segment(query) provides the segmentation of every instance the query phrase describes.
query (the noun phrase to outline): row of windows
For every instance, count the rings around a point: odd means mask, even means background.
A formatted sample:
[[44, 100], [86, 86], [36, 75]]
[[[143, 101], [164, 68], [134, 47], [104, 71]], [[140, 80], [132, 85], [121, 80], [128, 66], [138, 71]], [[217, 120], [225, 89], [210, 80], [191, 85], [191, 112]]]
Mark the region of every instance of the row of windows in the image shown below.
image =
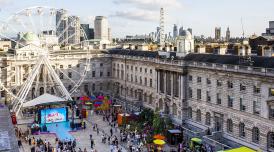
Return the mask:
[[[153, 82], [152, 78], [149, 79], [149, 83], [148, 80], [148, 79], [146, 76], [143, 80], [143, 77], [140, 76], [138, 80], [138, 78], [135, 74], [135, 77], [133, 77], [133, 74], [130, 74], [130, 78], [128, 73], [126, 76], [126, 81], [138, 83], [141, 85], [150, 86], [148, 87], [153, 87]], [[119, 70], [117, 70], [117, 77], [122, 79], [124, 80], [124, 72], [125, 71], [121, 70], [121, 77], [120, 77]], [[143, 81], [144, 79], [144, 83]], [[115, 71], [114, 72], [115, 74]]]
[[[257, 143], [259, 143], [260, 139], [260, 132], [258, 128], [256, 127], [255, 126], [252, 130], [252, 142]], [[245, 125], [244, 123], [240, 123], [239, 126], [239, 137], [244, 138], [246, 137], [246, 131]], [[226, 123], [227, 123], [227, 128], [226, 128], [228, 133], [233, 133], [234, 129], [234, 125], [232, 120], [230, 119], [228, 119]], [[205, 125], [210, 126], [211, 124], [211, 120], [212, 118], [210, 113], [208, 111], [205, 116]], [[201, 122], [202, 118], [201, 114], [201, 110], [199, 108], [196, 112], [196, 120], [197, 122]], [[191, 120], [192, 118], [192, 109], [190, 106], [188, 109], [188, 116]], [[269, 139], [270, 143], [270, 147], [272, 145], [273, 149], [274, 147], [274, 139], [273, 137], [269, 137], [272, 139]]]
[[[261, 89], [259, 87], [255, 86], [253, 86], [253, 92], [257, 94], [261, 92]], [[233, 82], [229, 81], [227, 81], [227, 85], [228, 89], [232, 89], [234, 86], [233, 87]], [[246, 90], [246, 86], [244, 84], [240, 84], [240, 88], [239, 89], [240, 91], [244, 91]], [[219, 80], [216, 80], [216, 86], [219, 87], [223, 85], [223, 82]], [[197, 83], [202, 83], [202, 77], [199, 77], [198, 75], [197, 79]], [[206, 83], [209, 85], [212, 83], [211, 80], [212, 79], [206, 78]], [[193, 77], [190, 75], [189, 74], [188, 79], [190, 82], [193, 81]], [[274, 89], [273, 91], [273, 97], [274, 95]]]
[[[65, 67], [63, 65], [59, 65], [59, 68], [62, 69]], [[69, 63], [68, 68], [72, 68], [72, 65], [70, 64]], [[77, 64], [76, 67], [79, 68], [80, 66], [80, 64]], [[51, 66], [54, 68], [55, 70], [55, 66]]]
[[[256, 100], [254, 100], [253, 103], [253, 114], [259, 115], [260, 113], [260, 101]], [[234, 97], [233, 97], [229, 95], [227, 97], [227, 107], [232, 108], [233, 108], [234, 104]], [[244, 102], [243, 98], [239, 98], [240, 106], [240, 111], [246, 111], [247, 109], [246, 103]], [[222, 95], [219, 93], [217, 93], [216, 96], [216, 103], [217, 105], [221, 105], [222, 103]], [[202, 100], [202, 91], [201, 89], [197, 89], [197, 100]], [[211, 96], [209, 91], [206, 91], [206, 101], [211, 103], [212, 101]], [[188, 92], [188, 96], [189, 98], [193, 98], [193, 93], [192, 88], [189, 87]], [[273, 113], [270, 109], [270, 118], [274, 117], [274, 111], [273, 109]]]
[[[59, 65], [59, 68], [62, 69], [64, 68], [64, 65]], [[92, 67], [95, 67], [97, 65], [94, 63], [92, 63]], [[103, 67], [105, 65], [102, 63], [100, 63], [100, 67]], [[72, 68], [72, 65], [70, 64], [69, 63], [68, 68]], [[77, 64], [76, 67], [79, 68], [80, 66], [80, 64]], [[52, 67], [55, 69], [55, 66]]]
[[[141, 72], [142, 73], [143, 72], [143, 68], [141, 67], [138, 68], [138, 67], [133, 68], [135, 67], [132, 65], [131, 66], [127, 65], [126, 64], [126, 69], [129, 70], [133, 71], [135, 68], [136, 73], [137, 72]], [[147, 73], [148, 73], [148, 70], [150, 74], [154, 73], [153, 72], [153, 70], [151, 69], [147, 70], [149, 69], [145, 68], [144, 67], [144, 72]], [[123, 69], [124, 68], [122, 63], [121, 65], [121, 69]], [[114, 69], [116, 66], [115, 62], [113, 65]], [[119, 64], [117, 64], [117, 68], [119, 69]]]

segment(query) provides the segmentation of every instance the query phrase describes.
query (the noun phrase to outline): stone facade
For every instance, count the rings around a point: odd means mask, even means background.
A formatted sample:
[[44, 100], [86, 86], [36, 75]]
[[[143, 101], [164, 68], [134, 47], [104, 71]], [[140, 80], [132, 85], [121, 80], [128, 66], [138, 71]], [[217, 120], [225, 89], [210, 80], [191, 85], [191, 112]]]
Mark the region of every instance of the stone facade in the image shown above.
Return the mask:
[[[87, 56], [76, 53], [69, 55], [62, 55], [51, 58], [52, 65], [55, 66], [58, 75], [61, 72], [57, 69], [63, 69], [66, 75], [70, 75], [69, 72], [73, 72], [70, 79], [64, 76], [62, 80], [65, 86], [69, 89], [73, 82], [69, 79], [75, 80], [79, 79], [79, 73], [84, 70], [85, 60], [89, 59], [89, 69], [84, 81], [79, 88], [79, 91], [71, 95], [76, 98], [84, 94], [89, 95], [96, 93], [103, 93], [126, 102], [135, 104], [154, 109], [166, 114], [172, 118], [175, 124], [193, 131], [194, 130], [202, 135], [209, 129], [214, 133], [221, 133], [222, 138], [243, 145], [256, 149], [261, 149], [265, 151], [273, 151], [274, 147], [274, 115], [273, 105], [274, 95], [274, 70], [270, 68], [257, 67], [251, 66], [242, 66], [237, 63], [233, 65], [184, 60], [186, 58], [160, 58], [157, 52], [151, 53], [147, 51], [139, 51], [139, 54], [134, 54], [135, 51], [118, 51], [113, 52], [98, 51]], [[9, 65], [7, 70], [2, 70], [2, 82], [10, 87], [22, 84], [24, 80], [24, 76], [27, 72], [24, 67], [34, 64], [31, 60], [21, 59], [3, 58], [1, 61], [3, 65]], [[15, 78], [5, 81], [4, 79], [12, 75], [12, 71], [16, 73]], [[2, 98], [6, 94], [2, 93]], [[50, 92], [49, 88], [45, 91]]]

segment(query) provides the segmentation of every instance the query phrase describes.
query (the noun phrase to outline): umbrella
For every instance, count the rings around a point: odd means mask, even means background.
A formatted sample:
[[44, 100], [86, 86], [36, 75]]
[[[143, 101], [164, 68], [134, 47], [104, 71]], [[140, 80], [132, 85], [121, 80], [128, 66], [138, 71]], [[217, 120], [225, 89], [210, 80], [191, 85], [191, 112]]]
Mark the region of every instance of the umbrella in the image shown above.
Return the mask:
[[104, 98], [104, 96], [98, 96], [97, 99], [103, 100]]
[[91, 99], [87, 96], [82, 96], [80, 99], [80, 100], [85, 101], [89, 101]]
[[165, 143], [165, 141], [163, 140], [157, 139], [153, 141], [154, 144], [159, 145], [164, 145]]
[[95, 100], [97, 98], [94, 96], [90, 96], [91, 101], [92, 100]]
[[86, 102], [85, 105], [92, 105], [94, 103], [88, 102]]
[[191, 141], [201, 144], [202, 142], [202, 140], [198, 138], [192, 138]]
[[166, 137], [160, 134], [157, 134], [152, 137], [155, 139], [157, 139], [164, 140], [165, 138]]

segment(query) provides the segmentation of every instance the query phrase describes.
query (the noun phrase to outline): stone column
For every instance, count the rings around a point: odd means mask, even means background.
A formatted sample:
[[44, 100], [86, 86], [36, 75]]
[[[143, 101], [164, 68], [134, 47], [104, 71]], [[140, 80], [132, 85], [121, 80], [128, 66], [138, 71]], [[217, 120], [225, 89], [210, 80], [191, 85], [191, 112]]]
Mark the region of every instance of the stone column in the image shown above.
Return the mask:
[[171, 85], [170, 83], [171, 95], [171, 97], [174, 97], [174, 91], [173, 93], [174, 89], [173, 91], [174, 87], [173, 83], [174, 81], [174, 75], [175, 73], [174, 72], [170, 72], [171, 82], [170, 80]]

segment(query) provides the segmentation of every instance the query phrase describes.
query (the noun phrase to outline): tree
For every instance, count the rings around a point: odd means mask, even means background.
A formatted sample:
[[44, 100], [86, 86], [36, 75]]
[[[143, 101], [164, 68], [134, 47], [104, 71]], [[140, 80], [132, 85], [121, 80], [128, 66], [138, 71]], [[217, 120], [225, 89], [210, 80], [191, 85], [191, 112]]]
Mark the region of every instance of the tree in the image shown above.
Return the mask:
[[156, 113], [158, 114], [154, 114], [153, 122], [153, 126], [152, 124], [154, 130], [154, 134], [156, 134], [163, 133], [165, 129], [165, 123], [164, 119], [159, 115], [161, 114]]

